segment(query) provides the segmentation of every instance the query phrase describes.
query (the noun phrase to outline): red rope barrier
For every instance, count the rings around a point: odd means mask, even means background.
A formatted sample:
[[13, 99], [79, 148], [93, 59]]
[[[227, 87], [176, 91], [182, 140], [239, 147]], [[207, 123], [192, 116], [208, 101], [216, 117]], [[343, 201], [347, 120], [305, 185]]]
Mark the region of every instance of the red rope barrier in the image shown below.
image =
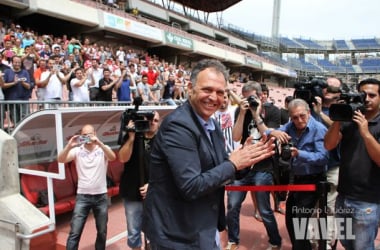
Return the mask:
[[228, 191], [316, 191], [316, 186], [313, 184], [307, 184], [305, 185], [271, 185], [251, 186], [235, 186], [229, 185], [225, 186], [225, 190]]

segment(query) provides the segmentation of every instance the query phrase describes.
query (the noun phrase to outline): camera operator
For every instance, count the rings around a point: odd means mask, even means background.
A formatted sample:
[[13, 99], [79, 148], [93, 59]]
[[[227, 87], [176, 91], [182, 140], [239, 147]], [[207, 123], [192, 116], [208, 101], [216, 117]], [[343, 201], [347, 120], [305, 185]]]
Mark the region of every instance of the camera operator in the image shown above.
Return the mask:
[[[288, 105], [290, 121], [276, 130], [264, 128], [264, 123], [260, 129], [266, 129], [265, 134], [275, 137], [282, 145], [282, 153], [284, 153], [284, 147], [288, 149], [291, 158], [290, 163], [291, 171], [294, 180], [294, 184], [316, 184], [321, 181], [325, 181], [325, 173], [327, 169], [328, 154], [323, 145], [323, 140], [327, 129], [321, 123], [316, 121], [311, 115], [309, 105], [304, 99], [294, 99]], [[294, 249], [305, 250], [312, 250], [309, 239], [296, 239], [293, 222], [293, 218], [310, 218], [313, 212], [315, 206], [318, 200], [318, 196], [317, 192], [289, 192], [286, 204], [286, 226]], [[304, 227], [307, 231], [308, 226]], [[305, 235], [306, 232], [301, 232]]]
[[[261, 113], [269, 110], [262, 106], [259, 97], [263, 91], [259, 83], [250, 81], [245, 84], [242, 89], [242, 94], [244, 98], [241, 100], [240, 105], [235, 114], [235, 124], [232, 133], [234, 141], [240, 141], [241, 145], [249, 136], [252, 136], [254, 143], [258, 142], [262, 136], [258, 127], [266, 122], [270, 127], [275, 128], [279, 127], [280, 116], [267, 111], [264, 118]], [[255, 208], [259, 211], [268, 234], [270, 244], [269, 249], [280, 249], [282, 241], [278, 228], [277, 223], [270, 205], [270, 192], [255, 192], [256, 203]], [[237, 249], [239, 242], [239, 234], [240, 226], [239, 220], [241, 205], [245, 198], [247, 193], [246, 191], [230, 191], [227, 193], [228, 205], [227, 217], [228, 233], [228, 249]], [[232, 185], [273, 185], [273, 165], [272, 158], [268, 158], [255, 164], [243, 178], [234, 181]], [[271, 104], [266, 107], [272, 107]]]
[[[338, 195], [337, 190], [339, 171], [340, 159], [339, 148], [339, 144], [338, 146], [329, 151], [328, 169], [326, 175], [326, 179], [330, 184], [330, 189], [327, 195], [327, 204], [328, 226], [328, 230], [327, 249], [332, 249], [337, 242], [330, 242], [334, 238], [335, 232], [334, 227], [334, 222], [331, 218], [335, 213], [335, 203], [337, 195]], [[328, 128], [330, 127], [333, 121], [329, 118], [329, 109], [332, 104], [338, 102], [340, 96], [341, 90], [341, 81], [334, 77], [330, 77], [326, 79], [327, 84], [327, 88], [322, 89], [323, 94], [323, 98], [315, 97], [316, 102], [313, 105], [314, 114], [316, 119], [320, 121]]]
[[150, 149], [159, 126], [160, 117], [158, 112], [154, 112], [153, 119], [149, 121], [150, 124], [149, 131], [143, 133], [144, 147], [143, 157], [144, 161], [143, 163], [144, 169], [144, 184], [140, 183], [140, 177], [141, 173], [139, 161], [139, 145], [135, 138], [136, 134], [134, 130], [135, 123], [132, 119], [128, 122], [127, 129], [129, 131], [124, 138], [124, 142], [119, 151], [119, 158], [120, 162], [124, 163], [124, 170], [121, 177], [120, 186], [120, 193], [124, 200], [124, 206], [127, 223], [128, 239], [127, 243], [129, 247], [135, 250], [142, 249], [141, 231], [143, 214], [143, 201], [146, 195], [148, 187], [148, 177], [149, 175], [148, 168], [150, 160]]
[[[338, 196], [336, 200], [336, 217], [338, 217], [352, 220], [352, 232], [356, 239], [340, 239], [341, 242], [345, 249], [374, 249], [374, 241], [377, 234], [380, 217], [380, 167], [380, 117], [379, 113], [380, 99], [380, 80], [369, 78], [360, 82], [357, 89], [366, 93], [365, 104], [365, 114], [359, 111], [355, 111], [352, 121], [348, 122], [334, 121], [325, 136], [324, 146], [329, 150], [334, 148], [340, 143], [341, 162], [340, 167], [338, 187]], [[347, 222], [342, 224], [347, 226]]]

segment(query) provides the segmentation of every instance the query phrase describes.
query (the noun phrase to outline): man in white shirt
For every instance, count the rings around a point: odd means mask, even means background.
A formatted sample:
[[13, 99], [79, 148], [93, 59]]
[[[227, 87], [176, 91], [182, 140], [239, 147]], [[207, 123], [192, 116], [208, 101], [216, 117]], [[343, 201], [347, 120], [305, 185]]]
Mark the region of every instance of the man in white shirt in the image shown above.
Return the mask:
[[[63, 87], [65, 84], [65, 77], [63, 73], [59, 71], [58, 67], [55, 67], [54, 60], [55, 59], [49, 59], [48, 62], [48, 70], [44, 71], [41, 75], [40, 86], [45, 89], [44, 90], [43, 92], [44, 96], [42, 100], [51, 102], [58, 101], [62, 100], [63, 92]], [[49, 108], [54, 107], [54, 105], [46, 104], [45, 103], [45, 108]]]
[[84, 76], [83, 70], [82, 68], [78, 68], [75, 70], [75, 74], [76, 78], [71, 79], [70, 85], [72, 89], [73, 95], [73, 101], [78, 102], [88, 102], [90, 101], [89, 90], [88, 91], [89, 86], [94, 85], [94, 84], [93, 80], [89, 80], [87, 76], [88, 74], [88, 70]]
[[108, 216], [108, 207], [107, 184], [106, 178], [108, 162], [116, 159], [116, 156], [110, 147], [104, 144], [97, 138], [95, 130], [92, 125], [86, 124], [81, 130], [81, 134], [73, 136], [63, 150], [59, 153], [57, 158], [58, 162], [65, 163], [72, 161], [75, 162], [78, 178], [78, 184], [76, 202], [71, 223], [71, 227], [66, 246], [66, 249], [70, 250], [77, 249], [86, 220], [91, 210], [92, 210], [96, 221], [97, 235], [94, 249], [105, 249], [106, 245], [107, 226]]

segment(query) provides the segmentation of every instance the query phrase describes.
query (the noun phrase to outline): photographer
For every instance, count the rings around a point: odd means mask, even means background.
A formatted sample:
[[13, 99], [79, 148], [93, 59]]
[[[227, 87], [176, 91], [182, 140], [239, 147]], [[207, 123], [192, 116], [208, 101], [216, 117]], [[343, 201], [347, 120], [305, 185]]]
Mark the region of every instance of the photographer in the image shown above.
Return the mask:
[[[132, 119], [128, 122], [127, 129], [129, 131], [124, 138], [124, 142], [119, 151], [119, 158], [120, 162], [124, 163], [124, 170], [121, 177], [120, 188], [120, 194], [124, 200], [125, 213], [127, 222], [128, 240], [128, 246], [134, 250], [141, 249], [142, 242], [141, 237], [141, 232], [143, 212], [143, 204], [142, 202], [145, 198], [148, 186], [148, 177], [149, 175], [148, 168], [150, 160], [150, 149], [159, 126], [159, 121], [160, 117], [158, 112], [154, 112], [154, 116], [152, 120], [149, 121], [150, 126], [148, 131], [143, 133], [143, 138], [145, 147], [143, 152], [139, 152], [139, 145], [136, 139], [135, 141], [136, 133], [134, 130], [135, 123]], [[143, 153], [144, 177], [144, 183], [140, 183], [140, 177], [141, 173], [139, 161], [139, 153]]]
[[[283, 126], [276, 130], [264, 128], [264, 123], [260, 129], [266, 129], [266, 134], [275, 137], [279, 143], [284, 144], [282, 148], [282, 154], [287, 152], [291, 158], [290, 164], [291, 172], [294, 177], [294, 184], [315, 184], [325, 180], [325, 173], [327, 168], [328, 154], [323, 145], [323, 139], [327, 129], [320, 123], [316, 121], [310, 114], [309, 104], [304, 99], [294, 99], [288, 105], [290, 121]], [[294, 229], [293, 219], [298, 218], [310, 218], [314, 210], [314, 208], [318, 200], [318, 196], [317, 192], [290, 192], [286, 204], [286, 226], [294, 249], [305, 250], [312, 250], [311, 245], [308, 239], [301, 240], [296, 238]], [[307, 231], [308, 226], [304, 227]], [[306, 231], [301, 233], [305, 235]]]
[[[334, 148], [340, 143], [341, 162], [340, 167], [338, 187], [338, 196], [336, 200], [336, 217], [338, 217], [352, 220], [352, 232], [356, 239], [340, 239], [341, 242], [345, 249], [374, 249], [374, 242], [377, 234], [380, 217], [380, 167], [380, 128], [379, 124], [380, 120], [379, 110], [380, 102], [380, 81], [371, 78], [367, 78], [359, 83], [358, 90], [366, 93], [365, 104], [365, 114], [359, 111], [355, 111], [351, 122], [334, 121], [325, 136], [324, 146], [329, 150]], [[347, 222], [342, 224], [347, 225]]]
[[97, 232], [95, 245], [94, 249], [106, 249], [108, 212], [108, 206], [107, 183], [106, 179], [108, 162], [117, 159], [111, 148], [103, 143], [96, 135], [96, 131], [92, 125], [87, 124], [82, 127], [79, 135], [75, 135], [71, 137], [67, 144], [57, 156], [57, 161], [63, 163], [67, 163], [71, 161], [75, 162], [78, 178], [77, 196], [76, 197], [75, 206], [71, 222], [71, 229], [67, 240], [66, 249], [71, 250], [78, 249], [79, 242], [88, 216], [91, 210], [95, 218]]
[[[337, 242], [330, 242], [334, 238], [335, 232], [334, 220], [330, 219], [335, 213], [335, 203], [337, 195], [337, 190], [339, 171], [340, 159], [339, 148], [339, 144], [338, 146], [329, 151], [328, 169], [326, 175], [326, 179], [330, 185], [330, 189], [327, 195], [327, 204], [328, 226], [328, 230], [327, 249], [332, 249]], [[322, 89], [323, 94], [323, 98], [315, 97], [317, 103], [313, 103], [314, 116], [317, 120], [321, 122], [328, 128], [330, 127], [333, 122], [329, 116], [329, 109], [331, 105], [338, 102], [340, 96], [341, 90], [341, 81], [334, 77], [330, 77], [326, 79], [327, 84], [327, 88]]]
[[[240, 105], [235, 114], [235, 124], [232, 133], [234, 141], [240, 141], [241, 145], [249, 136], [253, 137], [253, 143], [257, 143], [262, 137], [258, 127], [266, 122], [269, 127], [275, 128], [279, 127], [280, 115], [272, 112], [267, 112], [264, 105], [263, 109], [259, 98], [262, 92], [260, 84], [256, 82], [246, 82], [242, 89], [242, 94], [244, 98], [240, 101]], [[247, 193], [246, 191], [228, 191], [227, 195], [228, 209], [227, 214], [228, 236], [228, 249], [232, 250], [237, 249], [239, 242], [240, 221], [239, 221], [241, 205], [245, 198]], [[257, 209], [261, 216], [269, 238], [270, 249], [279, 249], [282, 241], [270, 203], [270, 192], [254, 192], [254, 198], [256, 199], [255, 210]], [[273, 185], [273, 163], [272, 158], [267, 158], [254, 165], [250, 170], [246, 171], [242, 178], [234, 181], [232, 185]], [[265, 112], [265, 118], [261, 115]], [[258, 215], [256, 211], [255, 212], [256, 219]], [[273, 107], [271, 105], [266, 107]]]

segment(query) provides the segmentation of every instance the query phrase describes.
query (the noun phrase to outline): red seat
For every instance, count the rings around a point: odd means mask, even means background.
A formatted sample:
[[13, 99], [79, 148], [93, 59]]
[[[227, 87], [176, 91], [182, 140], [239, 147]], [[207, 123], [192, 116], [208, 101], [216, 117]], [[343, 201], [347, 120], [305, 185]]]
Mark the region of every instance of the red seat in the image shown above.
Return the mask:
[[[39, 192], [46, 190], [47, 190], [47, 179], [44, 177], [27, 174], [21, 174], [20, 179], [21, 188], [22, 192], [26, 199], [30, 201], [32, 204], [37, 205], [39, 196]], [[31, 165], [24, 168], [34, 170], [41, 171], [46, 171], [46, 167], [41, 165]]]

